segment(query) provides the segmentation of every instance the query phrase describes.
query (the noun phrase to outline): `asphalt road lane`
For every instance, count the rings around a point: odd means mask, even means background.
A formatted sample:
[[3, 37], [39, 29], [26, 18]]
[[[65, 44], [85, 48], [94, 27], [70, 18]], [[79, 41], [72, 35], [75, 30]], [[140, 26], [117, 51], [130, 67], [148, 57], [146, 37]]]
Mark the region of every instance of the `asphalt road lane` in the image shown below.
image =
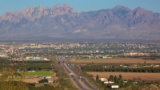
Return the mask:
[[[97, 89], [96, 89], [90, 84], [88, 80], [83, 77], [85, 76], [83, 76], [77, 71], [73, 68], [72, 68], [70, 64], [68, 64], [67, 60], [63, 57], [59, 57], [61, 56], [55, 58], [57, 59], [57, 60], [64, 69], [65, 70], [68, 75], [69, 73], [69, 75], [72, 81], [77, 87], [78, 88], [81, 90], [99, 90]], [[70, 74], [74, 74], [72, 76]], [[82, 77], [84, 78], [81, 78]]]

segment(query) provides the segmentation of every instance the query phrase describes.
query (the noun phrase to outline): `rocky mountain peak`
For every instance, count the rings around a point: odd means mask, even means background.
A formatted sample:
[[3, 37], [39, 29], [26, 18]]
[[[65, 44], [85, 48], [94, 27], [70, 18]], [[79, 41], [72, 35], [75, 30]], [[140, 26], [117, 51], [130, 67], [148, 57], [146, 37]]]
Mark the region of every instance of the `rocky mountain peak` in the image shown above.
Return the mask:
[[127, 7], [123, 6], [118, 5], [120, 6], [116, 6], [111, 10], [131, 10]]
[[56, 10], [60, 11], [65, 12], [75, 13], [76, 11], [72, 8], [66, 4], [58, 4], [56, 5], [51, 8], [52, 10]]
[[148, 11], [143, 9], [144, 8], [138, 7], [136, 8], [132, 11], [133, 13], [134, 18], [139, 18], [137, 19], [142, 18], [140, 19], [144, 18], [144, 16], [149, 14]]
[[124, 39], [155, 39], [159, 39], [160, 27], [159, 29], [160, 23], [160, 14], [151, 12], [139, 7], [133, 10], [123, 6], [116, 6], [115, 8], [111, 9], [106, 9], [95, 11], [86, 12], [78, 13], [72, 8], [66, 4], [61, 5], [61, 3], [50, 8], [45, 8], [41, 6], [28, 8], [21, 11], [8, 12], [0, 16], [0, 37], [2, 36], [7, 37], [11, 35], [19, 36], [24, 37], [31, 37], [29, 36], [36, 37], [38, 36], [41, 37], [45, 36], [50, 37], [58, 37], [81, 38], [90, 38], [92, 37], [97, 38]]
[[42, 6], [38, 6], [37, 8], [39, 11], [43, 11], [44, 8]]
[[131, 10], [129, 8], [122, 6], [118, 6], [114, 7], [113, 9], [111, 9], [114, 14], [119, 16], [128, 14]]
[[5, 21], [16, 22], [21, 21], [17, 19], [26, 19], [30, 21], [35, 21], [33, 20], [38, 19], [42, 17], [42, 16], [57, 17], [55, 16], [60, 15], [69, 14], [76, 13], [76, 11], [72, 8], [70, 7], [66, 4], [60, 5], [62, 4], [57, 4], [59, 5], [56, 5], [51, 8], [43, 8], [42, 6], [34, 7], [27, 8], [21, 11], [11, 12], [6, 13], [1, 16], [0, 17], [0, 21]]

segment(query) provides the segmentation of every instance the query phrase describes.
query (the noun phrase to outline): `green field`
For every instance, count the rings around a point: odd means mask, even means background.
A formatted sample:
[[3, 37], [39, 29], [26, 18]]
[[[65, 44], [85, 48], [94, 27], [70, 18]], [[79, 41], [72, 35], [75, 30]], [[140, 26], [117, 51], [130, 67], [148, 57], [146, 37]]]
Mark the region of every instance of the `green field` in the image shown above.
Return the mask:
[[54, 72], [48, 71], [36, 71], [34, 72], [18, 72], [23, 76], [53, 76], [54, 74]]

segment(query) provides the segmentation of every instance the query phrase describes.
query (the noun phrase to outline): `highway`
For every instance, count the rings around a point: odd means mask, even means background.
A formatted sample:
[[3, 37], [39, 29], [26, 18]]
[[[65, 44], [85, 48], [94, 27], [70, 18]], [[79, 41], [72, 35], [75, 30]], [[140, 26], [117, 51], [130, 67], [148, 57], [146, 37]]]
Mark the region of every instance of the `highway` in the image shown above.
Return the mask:
[[73, 65], [72, 67], [70, 63], [68, 63], [68, 62], [65, 58], [61, 56], [57, 56], [56, 59], [58, 62], [64, 69], [68, 75], [69, 75], [71, 80], [74, 84], [79, 90], [99, 90], [95, 88], [89, 83], [90, 82], [86, 79], [85, 78], [85, 77], [80, 74], [74, 67], [73, 69]]

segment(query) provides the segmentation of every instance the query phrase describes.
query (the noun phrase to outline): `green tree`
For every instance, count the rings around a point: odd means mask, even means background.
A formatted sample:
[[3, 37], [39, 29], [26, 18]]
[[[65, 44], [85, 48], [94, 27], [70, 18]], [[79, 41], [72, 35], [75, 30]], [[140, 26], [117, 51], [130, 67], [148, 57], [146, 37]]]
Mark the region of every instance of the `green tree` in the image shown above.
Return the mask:
[[114, 81], [114, 79], [113, 75], [110, 75], [108, 79], [110, 81]]
[[118, 79], [116, 75], [114, 77], [114, 82], [117, 83], [118, 81]]
[[99, 81], [99, 75], [96, 76], [96, 81]]
[[119, 74], [118, 81], [119, 86], [122, 87], [123, 85], [123, 79], [121, 74]]
[[120, 73], [118, 78], [120, 79], [118, 80], [122, 80], [122, 75]]
[[41, 79], [43, 80], [39, 80], [39, 83], [48, 83], [48, 79]]

